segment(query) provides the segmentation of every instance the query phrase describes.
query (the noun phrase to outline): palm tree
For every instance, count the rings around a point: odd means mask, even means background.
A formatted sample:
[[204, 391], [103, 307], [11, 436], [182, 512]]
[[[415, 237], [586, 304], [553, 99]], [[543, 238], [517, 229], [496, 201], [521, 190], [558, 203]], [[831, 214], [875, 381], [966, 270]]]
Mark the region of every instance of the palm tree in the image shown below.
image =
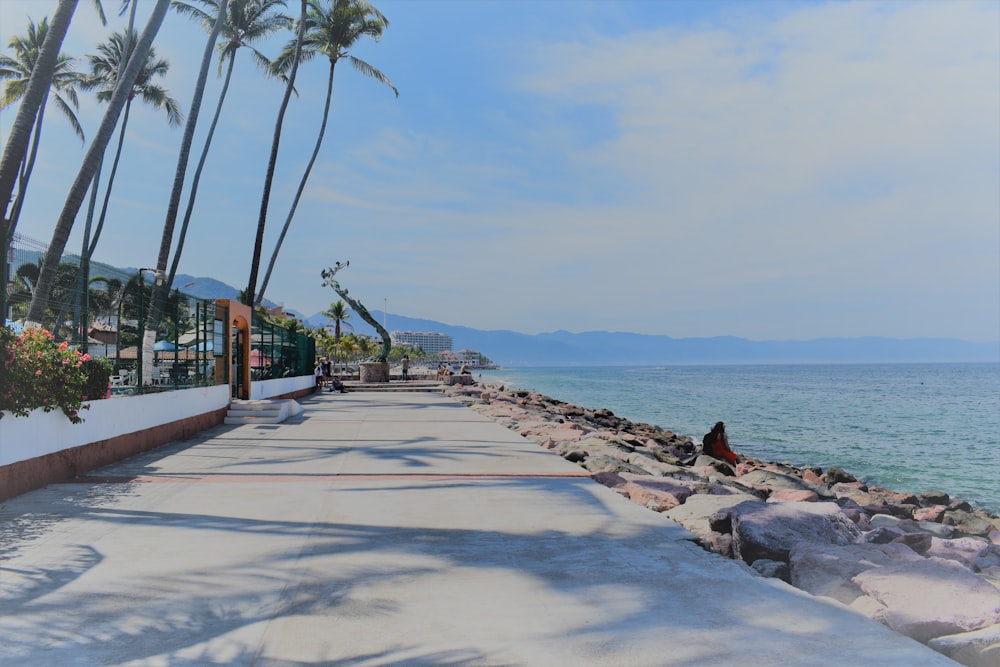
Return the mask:
[[[153, 10], [143, 30], [133, 53], [104, 115], [96, 136], [88, 150], [77, 176], [72, 185], [54, 229], [52, 238], [46, 252], [39, 281], [29, 311], [29, 320], [41, 321], [46, 303], [49, 299], [55, 270], [61, 258], [74, 223], [112, 134], [129, 92], [150, 47], [164, 19], [171, 0], [157, 0]], [[3, 183], [0, 181], [0, 204], [5, 205]], [[54, 19], [49, 31], [56, 29]]]
[[61, 47], [74, 13], [78, 0], [59, 0], [38, 54], [29, 81], [26, 86], [0, 162], [0, 237], [5, 255], [7, 244], [12, 236], [12, 230], [8, 229], [8, 208], [13, 193], [14, 185], [26, 156], [33, 129], [36, 123], [39, 109], [47, 97], [60, 55]]
[[331, 303], [330, 308], [322, 313], [334, 322], [335, 331], [334, 334], [334, 345], [339, 348], [341, 340], [342, 324], [346, 324], [346, 320], [351, 318], [351, 314], [345, 303], [341, 300]]
[[[29, 80], [21, 96], [21, 100], [0, 161], [0, 274], [5, 281], [8, 274], [7, 263], [7, 253], [13, 238], [14, 228], [8, 209], [16, 181], [23, 175], [22, 168], [26, 161], [33, 129], [41, 124], [39, 110], [47, 98], [59, 60], [61, 47], [77, 4], [77, 0], [60, 0], [34, 61]], [[6, 316], [6, 289], [0, 289], [0, 312]], [[23, 194], [26, 184], [21, 184], [18, 201], [23, 200]], [[99, 13], [103, 24], [106, 20], [98, 2]]]
[[301, 7], [294, 52], [291, 61], [287, 78], [286, 89], [279, 110], [272, 141], [263, 190], [248, 285], [245, 291], [246, 305], [252, 305], [255, 301], [256, 288], [267, 212], [279, 145], [284, 116], [293, 90], [305, 34], [308, 11], [308, 0], [301, 0]]
[[[118, 168], [133, 101], [137, 98], [156, 109], [165, 110], [169, 126], [177, 126], [184, 120], [179, 103], [168, 94], [167, 90], [154, 83], [154, 79], [166, 76], [169, 69], [169, 61], [157, 57], [154, 47], [150, 47], [127, 96], [122, 114], [117, 145], [97, 224], [91, 239], [91, 228], [103, 159], [99, 162], [91, 190], [91, 204], [87, 212], [81, 258], [81, 285], [89, 282], [89, 260], [95, 250], [103, 229], [111, 193]], [[95, 91], [95, 97], [100, 102], [110, 102], [124, 69], [133, 53], [137, 35], [134, 30], [127, 30], [123, 33], [115, 32], [109, 37], [107, 42], [97, 47], [98, 53], [88, 57], [91, 73], [80, 81], [83, 89]], [[81, 300], [81, 319], [83, 328], [88, 325], [87, 300]], [[86, 337], [82, 346], [86, 349]]]
[[330, 308], [322, 313], [322, 314], [334, 321], [335, 331], [335, 343], [338, 344], [340, 343], [342, 329], [342, 323], [346, 323], [346, 320], [351, 318], [351, 314], [345, 303], [341, 300], [331, 303]]
[[163, 282], [166, 273], [178, 210], [192, 144], [206, 84], [213, 48], [224, 23], [227, 10], [228, 0], [220, 0], [218, 15], [204, 47], [200, 66], [178, 155], [173, 184], [167, 208], [156, 266], [156, 280], [153, 299], [150, 304], [146, 327], [143, 333], [143, 371], [150, 373], [145, 377], [151, 377], [153, 352], [157, 330], [170, 287], [170, 282]]
[[[154, 79], [166, 76], [169, 69], [169, 61], [157, 57], [154, 47], [150, 47], [127, 96], [121, 116], [118, 141], [98, 222], [89, 246], [83, 249], [87, 257], [91, 256], [96, 248], [106, 216], [110, 196], [120, 159], [133, 101], [137, 98], [156, 109], [165, 110], [169, 126], [177, 127], [184, 120], [178, 101], [169, 95], [167, 90], [154, 83]], [[109, 38], [107, 42], [97, 47], [98, 53], [88, 57], [90, 64], [90, 74], [82, 79], [81, 86], [86, 90], [93, 90], [98, 102], [110, 102], [122, 71], [132, 54], [137, 37], [135, 30], [123, 33], [115, 32]]]
[[[75, 59], [60, 53], [55, 64], [48, 94], [39, 106], [32, 131], [31, 148], [22, 163], [17, 177], [18, 191], [12, 208], [7, 220], [9, 234], [15, 231], [23, 203], [25, 193], [36, 158], [41, 135], [42, 124], [48, 98], [52, 100], [68, 121], [82, 143], [85, 137], [75, 112], [79, 105], [76, 87], [81, 78], [74, 68]], [[21, 100], [24, 96], [49, 29], [47, 18], [43, 18], [37, 25], [29, 19], [27, 31], [24, 37], [14, 36], [7, 45], [15, 52], [13, 57], [0, 55], [0, 79], [6, 81], [0, 100], [0, 111]]]
[[117, 278], [110, 278], [103, 276], [96, 276], [90, 279], [90, 284], [100, 283], [104, 283], [104, 290], [98, 290], [96, 289], [91, 291], [91, 301], [95, 311], [95, 320], [98, 320], [103, 315], [109, 324], [111, 320], [116, 308], [124, 286], [121, 280]]
[[[231, 80], [237, 51], [242, 47], [248, 47], [258, 67], [270, 74], [270, 59], [252, 46], [276, 31], [290, 27], [293, 23], [291, 18], [277, 12], [277, 8], [286, 6], [284, 0], [230, 0], [221, 33], [222, 39], [216, 47], [219, 54], [219, 71], [220, 75], [224, 63], [228, 62], [224, 81], [213, 118], [192, 180], [187, 207], [182, 222], [167, 283], [171, 285], [176, 274], [197, 195], [200, 179], [214, 135]], [[204, 11], [192, 5], [177, 1], [174, 6], [179, 13], [187, 14], [199, 20], [211, 29], [219, 15], [219, 0], [202, 0], [214, 13]]]
[[[59, 337], [63, 337], [62, 327], [65, 323], [64, 319], [65, 311], [60, 309], [78, 290], [76, 282], [78, 275], [78, 266], [71, 262], [61, 262], [57, 269], [51, 292], [51, 301], [46, 304], [46, 313], [54, 323], [51, 329], [53, 334]], [[21, 265], [15, 273], [13, 290], [9, 301], [14, 307], [16, 313], [23, 315], [27, 313], [27, 305], [32, 302], [41, 271], [40, 262], [35, 264], [26, 263]]]
[[[301, 48], [300, 60], [305, 63], [318, 55], [325, 55], [329, 63], [327, 89], [322, 120], [314, 148], [299, 185], [268, 265], [260, 290], [256, 297], [256, 304], [262, 301], [279, 252], [322, 144], [329, 116], [333, 87], [335, 67], [341, 59], [347, 59], [357, 71], [390, 87], [398, 99], [399, 91], [382, 72], [368, 63], [351, 55], [349, 51], [364, 35], [378, 42], [389, 20], [365, 0], [336, 0], [327, 8], [318, 0], [309, 0], [309, 8], [307, 29]], [[291, 59], [295, 53], [295, 44], [289, 44], [279, 57], [274, 66], [277, 71], [282, 72], [291, 65]]]

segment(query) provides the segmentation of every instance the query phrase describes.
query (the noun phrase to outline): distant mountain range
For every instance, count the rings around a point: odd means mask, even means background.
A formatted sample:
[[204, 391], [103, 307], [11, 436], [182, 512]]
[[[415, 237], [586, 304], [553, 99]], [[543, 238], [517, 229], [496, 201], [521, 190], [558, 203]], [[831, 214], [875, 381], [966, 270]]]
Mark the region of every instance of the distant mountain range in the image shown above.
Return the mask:
[[[563, 331], [531, 335], [505, 330], [485, 331], [428, 320], [389, 314], [384, 319], [388, 330], [433, 332], [451, 335], [454, 349], [474, 349], [502, 366], [628, 365], [767, 363], [981, 362], [1000, 362], [1000, 342], [979, 343], [950, 339], [894, 339], [881, 337], [831, 338], [802, 341], [756, 341], [730, 336], [703, 338], [672, 338], [668, 336], [605, 331], [574, 333]], [[355, 314], [349, 321], [358, 333], [375, 335], [375, 331]], [[327, 324], [327, 318], [318, 313], [304, 320], [309, 327], [318, 328]], [[382, 322], [382, 311], [372, 311], [373, 317]]]
[[[433, 332], [452, 336], [454, 350], [474, 349], [503, 366], [631, 365], [775, 363], [839, 363], [1000, 362], [1000, 341], [978, 343], [952, 339], [895, 339], [882, 337], [828, 338], [811, 340], [756, 341], [730, 336], [703, 338], [673, 338], [669, 336], [600, 331], [577, 333], [561, 331], [531, 335], [508, 330], [481, 330], [372, 310], [371, 314], [389, 330]], [[188, 294], [201, 298], [236, 298], [239, 290], [212, 278], [178, 275], [173, 285]], [[358, 333], [375, 336], [377, 332], [353, 312], [348, 324]], [[321, 312], [308, 317], [289, 308], [311, 328], [321, 328], [329, 322]]]
[[[810, 340], [756, 341], [730, 336], [703, 338], [673, 338], [668, 336], [602, 331], [575, 333], [564, 331], [531, 335], [508, 330], [481, 330], [372, 310], [373, 317], [384, 322], [388, 330], [434, 332], [452, 336], [454, 350], [474, 349], [502, 366], [631, 365], [774, 363], [851, 363], [1000, 362], [1000, 341], [981, 343], [952, 339], [921, 338], [899, 339], [881, 337], [827, 338]], [[236, 299], [240, 290], [213, 278], [178, 273], [172, 286], [194, 297], [209, 299]], [[302, 313], [288, 309], [313, 329], [327, 325], [328, 319], [320, 312], [306, 318]], [[375, 330], [354, 314], [348, 323], [358, 333], [376, 336]], [[123, 269], [101, 264], [92, 273], [134, 275], [138, 269]], [[275, 307], [273, 302], [265, 300], [267, 307]]]

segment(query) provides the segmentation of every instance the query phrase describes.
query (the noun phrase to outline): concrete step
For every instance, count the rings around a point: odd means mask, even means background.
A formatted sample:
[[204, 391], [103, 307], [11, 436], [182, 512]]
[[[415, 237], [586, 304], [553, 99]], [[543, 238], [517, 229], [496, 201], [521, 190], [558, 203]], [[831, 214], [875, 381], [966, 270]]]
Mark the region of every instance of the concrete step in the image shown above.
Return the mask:
[[236, 400], [232, 401], [223, 423], [234, 425], [267, 423], [272, 424], [281, 423], [289, 417], [300, 414], [304, 409], [296, 401], [289, 399], [278, 399], [274, 400], [262, 400], [250, 401]]
[[392, 381], [388, 383], [376, 383], [344, 382], [345, 387], [348, 391], [371, 392], [437, 392], [441, 391], [442, 387], [441, 383], [434, 381]]

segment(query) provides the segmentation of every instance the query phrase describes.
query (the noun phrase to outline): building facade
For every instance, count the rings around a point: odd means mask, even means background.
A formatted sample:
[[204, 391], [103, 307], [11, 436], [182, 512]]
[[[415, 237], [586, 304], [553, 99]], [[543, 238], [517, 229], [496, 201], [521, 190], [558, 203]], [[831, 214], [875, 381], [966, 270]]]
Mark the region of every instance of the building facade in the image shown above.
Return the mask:
[[393, 331], [389, 334], [393, 345], [408, 345], [414, 348], [419, 348], [425, 353], [429, 355], [439, 354], [445, 352], [451, 351], [453, 343], [452, 337], [446, 334], [426, 332]]

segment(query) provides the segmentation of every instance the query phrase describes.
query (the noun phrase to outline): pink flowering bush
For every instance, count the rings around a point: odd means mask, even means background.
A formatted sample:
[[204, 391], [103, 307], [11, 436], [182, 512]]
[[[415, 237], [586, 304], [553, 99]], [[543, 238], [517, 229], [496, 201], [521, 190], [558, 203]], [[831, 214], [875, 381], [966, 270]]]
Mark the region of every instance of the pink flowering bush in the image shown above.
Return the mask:
[[[56, 343], [51, 333], [43, 329], [29, 328], [17, 337], [7, 327], [0, 327], [0, 413], [0, 419], [7, 413], [17, 416], [27, 416], [33, 409], [40, 408], [47, 412], [59, 409], [75, 424], [84, 421], [79, 415], [80, 409], [89, 409], [89, 405], [82, 404], [87, 390], [91, 369], [87, 367], [95, 365], [99, 375], [107, 376], [106, 361], [91, 360], [90, 356], [69, 348], [67, 343]], [[103, 393], [92, 398], [103, 397]]]

